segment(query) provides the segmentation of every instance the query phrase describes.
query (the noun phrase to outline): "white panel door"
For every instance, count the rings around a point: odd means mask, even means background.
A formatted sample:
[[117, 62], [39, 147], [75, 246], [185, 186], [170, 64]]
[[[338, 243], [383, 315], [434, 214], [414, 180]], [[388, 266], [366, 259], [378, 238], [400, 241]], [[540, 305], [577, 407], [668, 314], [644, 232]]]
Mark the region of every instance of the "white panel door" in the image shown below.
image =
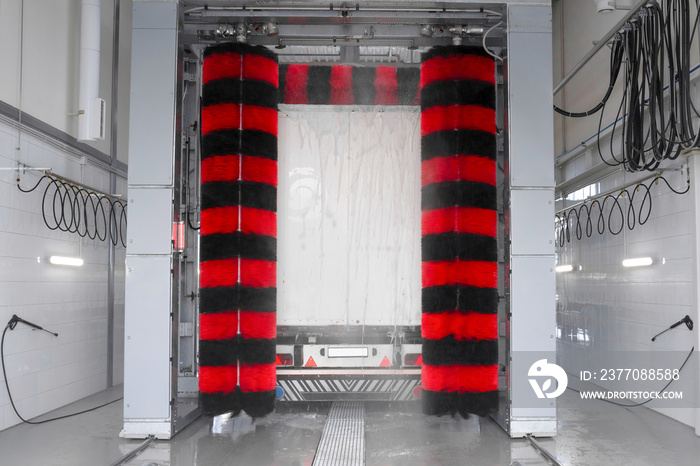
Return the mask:
[[279, 142], [278, 237], [278, 324], [283, 325], [383, 325], [420, 325], [420, 115], [417, 109], [394, 107], [372, 112], [359, 107], [307, 106], [286, 106], [280, 113]]

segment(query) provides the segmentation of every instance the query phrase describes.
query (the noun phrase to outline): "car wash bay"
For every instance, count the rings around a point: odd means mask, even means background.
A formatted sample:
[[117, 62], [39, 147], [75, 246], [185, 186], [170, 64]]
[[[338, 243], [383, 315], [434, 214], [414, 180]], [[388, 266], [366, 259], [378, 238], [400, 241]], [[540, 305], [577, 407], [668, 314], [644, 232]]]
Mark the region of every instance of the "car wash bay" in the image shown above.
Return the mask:
[[[698, 148], [696, 5], [689, 1], [575, 0], [536, 1], [376, 2], [337, 6], [318, 0], [299, 2], [83, 0], [79, 2], [0, 1], [0, 39], [7, 44], [9, 66], [0, 72], [0, 323], [6, 322], [0, 395], [0, 464], [256, 465], [526, 464], [693, 464], [700, 453], [698, 334], [700, 198], [695, 187]], [[673, 44], [663, 57], [650, 44]], [[581, 398], [600, 389], [604, 400]]]

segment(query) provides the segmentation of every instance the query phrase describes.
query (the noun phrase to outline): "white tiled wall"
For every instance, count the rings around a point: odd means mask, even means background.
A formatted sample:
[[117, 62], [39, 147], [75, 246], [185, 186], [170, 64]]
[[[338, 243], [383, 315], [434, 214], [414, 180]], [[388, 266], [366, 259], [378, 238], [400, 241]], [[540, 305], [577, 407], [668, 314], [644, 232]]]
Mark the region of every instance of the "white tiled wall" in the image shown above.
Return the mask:
[[[653, 189], [653, 211], [647, 224], [630, 231], [626, 228], [617, 237], [607, 232], [577, 241], [572, 230], [572, 241], [558, 250], [558, 264], [573, 264], [577, 271], [557, 275], [557, 315], [560, 337], [558, 341], [559, 359], [568, 371], [575, 374], [587, 358], [595, 365], [622, 351], [654, 352], [671, 350], [679, 365], [692, 346], [696, 330], [690, 332], [683, 326], [670, 331], [652, 343], [650, 338], [688, 314], [697, 324], [695, 263], [692, 202], [689, 194], [679, 196], [671, 193], [662, 182]], [[620, 11], [607, 15], [596, 14], [593, 1], [563, 0], [553, 4], [554, 66], [554, 81], [558, 83], [592, 47], [591, 43], [601, 38], [626, 12]], [[603, 94], [609, 71], [609, 53], [603, 48], [555, 98], [555, 104], [570, 110], [591, 108]], [[590, 118], [571, 119], [555, 116], [555, 157], [578, 146], [598, 131], [598, 115]], [[684, 371], [688, 374], [670, 387], [684, 392], [685, 408], [658, 410], [690, 426], [698, 423], [692, 410], [697, 398], [697, 360], [694, 356]], [[600, 162], [596, 151], [589, 143], [589, 149], [559, 168], [560, 182], [594, 175], [590, 169]], [[604, 192], [631, 181], [621, 170], [597, 184], [598, 192]], [[626, 269], [621, 264], [624, 258], [650, 256], [656, 261], [650, 268]], [[677, 172], [665, 172], [675, 189], [685, 189], [685, 177]], [[608, 108], [603, 119], [603, 127], [614, 120], [614, 116]], [[618, 84], [611, 101], [618, 102], [621, 91]], [[697, 57], [696, 45], [693, 41], [691, 57]], [[597, 218], [592, 222], [595, 231]]]
[[[698, 311], [694, 308], [693, 243], [691, 195], [675, 195], [661, 182], [652, 189], [653, 208], [648, 222], [631, 230], [626, 227], [617, 237], [608, 231], [601, 235], [596, 232], [589, 238], [576, 239], [572, 228], [571, 242], [557, 248], [558, 264], [572, 264], [575, 272], [557, 274], [558, 359], [568, 372], [575, 375], [585, 365], [603, 367], [604, 363], [613, 364], [625, 362], [610, 360], [626, 351], [643, 352], [673, 351], [669, 359], [678, 359], [676, 368], [694, 344], [694, 333], [687, 330], [685, 326], [678, 327], [652, 342], [650, 338], [688, 314], [698, 323]], [[695, 425], [695, 419], [691, 409], [695, 403], [697, 387], [691, 374], [694, 364], [689, 364], [684, 378], [671, 386], [675, 390], [683, 390], [684, 409], [669, 409], [662, 412], [688, 425]], [[624, 258], [652, 256], [654, 263], [651, 267], [626, 268], [621, 265]], [[626, 182], [622, 174], [606, 177], [597, 187], [599, 192], [605, 192]], [[666, 172], [667, 176], [674, 189], [681, 190], [686, 186], [685, 172]], [[634, 201], [637, 206], [642, 198], [640, 191]], [[593, 225], [596, 230], [597, 215], [593, 215]], [[628, 205], [626, 199], [622, 206], [625, 213]]]
[[[36, 191], [25, 195], [16, 188], [16, 171], [0, 171], [0, 327], [4, 327], [13, 314], [58, 333], [57, 337], [19, 325], [5, 336], [5, 362], [11, 390], [18, 409], [25, 418], [31, 418], [104, 389], [107, 382], [107, 304], [108, 242], [81, 239], [79, 235], [49, 230], [44, 224], [40, 213], [44, 184]], [[18, 154], [22, 163], [32, 166], [52, 168], [54, 172], [106, 192], [109, 191], [109, 172], [88, 163], [81, 165], [81, 157], [36, 135], [19, 131], [10, 123], [0, 119], [0, 167], [16, 167]], [[114, 384], [122, 383], [123, 376], [124, 249], [119, 245], [116, 250], [114, 364]], [[9, 403], [3, 377], [0, 373], [0, 431], [20, 422]], [[82, 256], [85, 266], [74, 268], [52, 266], [47, 261], [50, 255]], [[21, 185], [26, 188], [33, 186], [40, 178], [36, 173], [28, 172], [21, 175]], [[118, 192], [126, 192], [126, 181], [118, 178]]]

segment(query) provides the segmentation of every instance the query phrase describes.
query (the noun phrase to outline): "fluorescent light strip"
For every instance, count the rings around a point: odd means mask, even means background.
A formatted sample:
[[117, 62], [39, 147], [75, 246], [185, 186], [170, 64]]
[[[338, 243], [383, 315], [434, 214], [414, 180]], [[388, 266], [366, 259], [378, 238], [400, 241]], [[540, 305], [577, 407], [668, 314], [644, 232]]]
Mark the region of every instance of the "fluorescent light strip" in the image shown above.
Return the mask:
[[556, 272], [561, 273], [572, 272], [573, 270], [573, 266], [571, 265], [561, 265], [556, 267]]
[[78, 266], [82, 266], [84, 263], [83, 259], [79, 258], [68, 257], [60, 256], [51, 256], [49, 259], [50, 263], [56, 265]]
[[642, 257], [640, 258], [635, 258], [627, 259], [623, 260], [622, 265], [626, 267], [630, 267], [649, 266], [653, 264], [653, 261], [651, 257]]

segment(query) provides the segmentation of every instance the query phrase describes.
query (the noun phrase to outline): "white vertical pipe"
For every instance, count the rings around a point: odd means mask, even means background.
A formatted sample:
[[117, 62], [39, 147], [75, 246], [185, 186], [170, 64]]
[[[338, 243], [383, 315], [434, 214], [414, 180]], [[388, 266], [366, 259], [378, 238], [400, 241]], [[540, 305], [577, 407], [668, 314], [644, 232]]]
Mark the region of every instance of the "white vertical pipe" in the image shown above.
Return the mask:
[[92, 111], [92, 100], [98, 97], [99, 89], [100, 49], [100, 0], [82, 0], [81, 5], [80, 59], [79, 92], [78, 140], [96, 140], [91, 131]]

